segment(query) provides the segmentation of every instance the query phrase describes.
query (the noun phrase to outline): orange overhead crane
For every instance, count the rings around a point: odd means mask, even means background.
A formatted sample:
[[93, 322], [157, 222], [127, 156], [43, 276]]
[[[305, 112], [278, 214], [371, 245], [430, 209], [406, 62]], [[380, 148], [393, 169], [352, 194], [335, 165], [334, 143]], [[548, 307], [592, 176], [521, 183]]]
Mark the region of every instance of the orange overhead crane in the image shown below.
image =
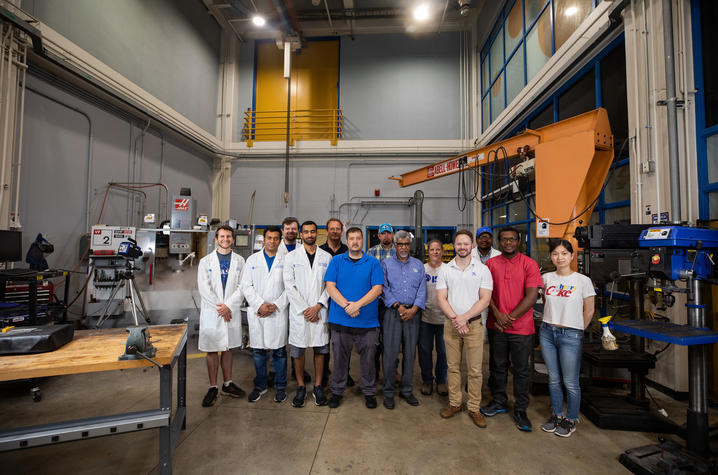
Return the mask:
[[[404, 187], [447, 176], [467, 169], [521, 156], [528, 161], [533, 154], [535, 166], [537, 237], [569, 239], [577, 249], [573, 235], [576, 227], [588, 224], [595, 203], [601, 191], [614, 156], [614, 143], [606, 109], [600, 108], [535, 130], [526, 129], [524, 133], [450, 158], [389, 179], [398, 180], [399, 186]], [[496, 154], [502, 147], [507, 154]]]

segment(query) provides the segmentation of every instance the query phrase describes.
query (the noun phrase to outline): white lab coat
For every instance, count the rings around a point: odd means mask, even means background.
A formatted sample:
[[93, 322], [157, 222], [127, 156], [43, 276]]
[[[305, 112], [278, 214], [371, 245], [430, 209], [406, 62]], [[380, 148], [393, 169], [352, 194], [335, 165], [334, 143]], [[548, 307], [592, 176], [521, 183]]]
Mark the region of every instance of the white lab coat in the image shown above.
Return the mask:
[[[219, 260], [216, 252], [212, 252], [200, 260], [197, 275], [198, 289], [201, 301], [200, 312], [199, 350], [205, 352], [225, 351], [242, 345], [242, 331], [240, 307], [243, 299], [240, 284], [241, 274], [246, 261], [236, 253], [232, 253], [229, 271], [225, 288], [223, 290]], [[228, 323], [218, 314], [216, 305], [223, 303], [230, 309], [232, 317]]]
[[[286, 246], [286, 245], [283, 239], [281, 241], [277, 250], [277, 256], [285, 256], [290, 252]], [[295, 241], [296, 246], [295, 250], [302, 246], [300, 238]]]
[[[317, 246], [313, 264], [311, 267], [304, 246], [300, 245], [293, 251], [288, 253], [284, 260], [284, 283], [289, 303], [289, 343], [296, 347], [304, 348], [325, 346], [329, 341], [329, 336], [327, 320], [327, 312], [329, 296], [325, 288], [324, 275], [333, 256]], [[315, 322], [308, 322], [303, 315], [303, 311], [319, 302], [323, 306], [319, 312], [319, 320]]]
[[[277, 254], [269, 272], [264, 255], [264, 248], [250, 256], [247, 260], [240, 284], [243, 293], [249, 305], [247, 312], [249, 332], [249, 345], [255, 349], [276, 349], [285, 346], [287, 342], [288, 324], [288, 303], [283, 280], [284, 255]], [[260, 306], [266, 302], [271, 303], [277, 306], [277, 310], [271, 315], [261, 318], [257, 314]]]

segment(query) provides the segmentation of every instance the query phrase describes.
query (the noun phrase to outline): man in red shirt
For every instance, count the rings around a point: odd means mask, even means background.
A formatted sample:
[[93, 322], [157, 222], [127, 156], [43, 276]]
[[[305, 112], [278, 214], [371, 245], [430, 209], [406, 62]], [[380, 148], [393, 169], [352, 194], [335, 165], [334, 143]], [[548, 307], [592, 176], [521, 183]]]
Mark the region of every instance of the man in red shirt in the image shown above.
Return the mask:
[[493, 398], [491, 402], [479, 410], [488, 417], [507, 412], [508, 399], [506, 392], [507, 375], [510, 361], [514, 371], [514, 420], [520, 430], [531, 431], [532, 427], [526, 413], [529, 402], [530, 376], [529, 360], [533, 345], [534, 324], [532, 308], [538, 298], [538, 289], [542, 282], [538, 265], [533, 259], [519, 252], [520, 234], [515, 228], [505, 227], [498, 231], [500, 255], [489, 259], [486, 264], [491, 272], [494, 287], [489, 309], [487, 324], [490, 349], [490, 370], [489, 385]]

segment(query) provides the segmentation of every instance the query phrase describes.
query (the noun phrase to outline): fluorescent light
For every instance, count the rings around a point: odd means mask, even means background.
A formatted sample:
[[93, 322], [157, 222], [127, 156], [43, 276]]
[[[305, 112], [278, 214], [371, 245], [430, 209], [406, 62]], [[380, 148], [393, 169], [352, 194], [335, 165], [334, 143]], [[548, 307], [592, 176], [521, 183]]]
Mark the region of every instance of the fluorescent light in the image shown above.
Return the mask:
[[413, 14], [415, 20], [420, 21], [425, 21], [429, 19], [430, 15], [429, 5], [425, 3], [415, 6]]
[[252, 19], [252, 21], [256, 26], [261, 27], [265, 25], [266, 21], [263, 16], [259, 15], [254, 15]]
[[574, 15], [578, 12], [578, 8], [574, 6], [571, 6], [565, 10], [565, 16], [572, 16]]

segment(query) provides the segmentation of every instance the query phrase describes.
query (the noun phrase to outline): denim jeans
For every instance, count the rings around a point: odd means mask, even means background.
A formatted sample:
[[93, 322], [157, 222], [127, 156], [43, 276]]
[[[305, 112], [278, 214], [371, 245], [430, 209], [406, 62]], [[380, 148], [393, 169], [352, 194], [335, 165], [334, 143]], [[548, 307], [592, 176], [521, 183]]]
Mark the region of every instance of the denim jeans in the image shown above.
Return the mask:
[[526, 411], [529, 405], [531, 384], [530, 371], [530, 355], [533, 348], [533, 335], [526, 335], [512, 334], [489, 329], [489, 366], [490, 370], [489, 381], [489, 386], [494, 401], [503, 406], [507, 406], [508, 400], [506, 390], [509, 367], [513, 368], [513, 379], [514, 411]]
[[259, 349], [253, 349], [253, 357], [256, 374], [254, 381], [255, 388], [262, 390], [267, 389], [267, 353], [271, 351], [271, 364], [275, 374], [275, 388], [278, 390], [285, 390], [287, 385], [287, 355], [285, 346], [280, 348], [271, 350]]
[[573, 421], [577, 420], [580, 406], [581, 396], [579, 381], [584, 334], [583, 330], [553, 326], [543, 322], [540, 329], [540, 341], [543, 358], [548, 371], [550, 396], [553, 413], [559, 417], [563, 417], [563, 393], [561, 385], [562, 380], [566, 389], [567, 399], [566, 418]]
[[[446, 350], [444, 340], [444, 324], [433, 324], [422, 321], [420, 324], [419, 335], [419, 343], [418, 350], [422, 382], [427, 383], [432, 383], [436, 379], [437, 384], [447, 383], [447, 367]], [[433, 352], [434, 344], [436, 347], [436, 355], [437, 355], [435, 368], [432, 368]]]

